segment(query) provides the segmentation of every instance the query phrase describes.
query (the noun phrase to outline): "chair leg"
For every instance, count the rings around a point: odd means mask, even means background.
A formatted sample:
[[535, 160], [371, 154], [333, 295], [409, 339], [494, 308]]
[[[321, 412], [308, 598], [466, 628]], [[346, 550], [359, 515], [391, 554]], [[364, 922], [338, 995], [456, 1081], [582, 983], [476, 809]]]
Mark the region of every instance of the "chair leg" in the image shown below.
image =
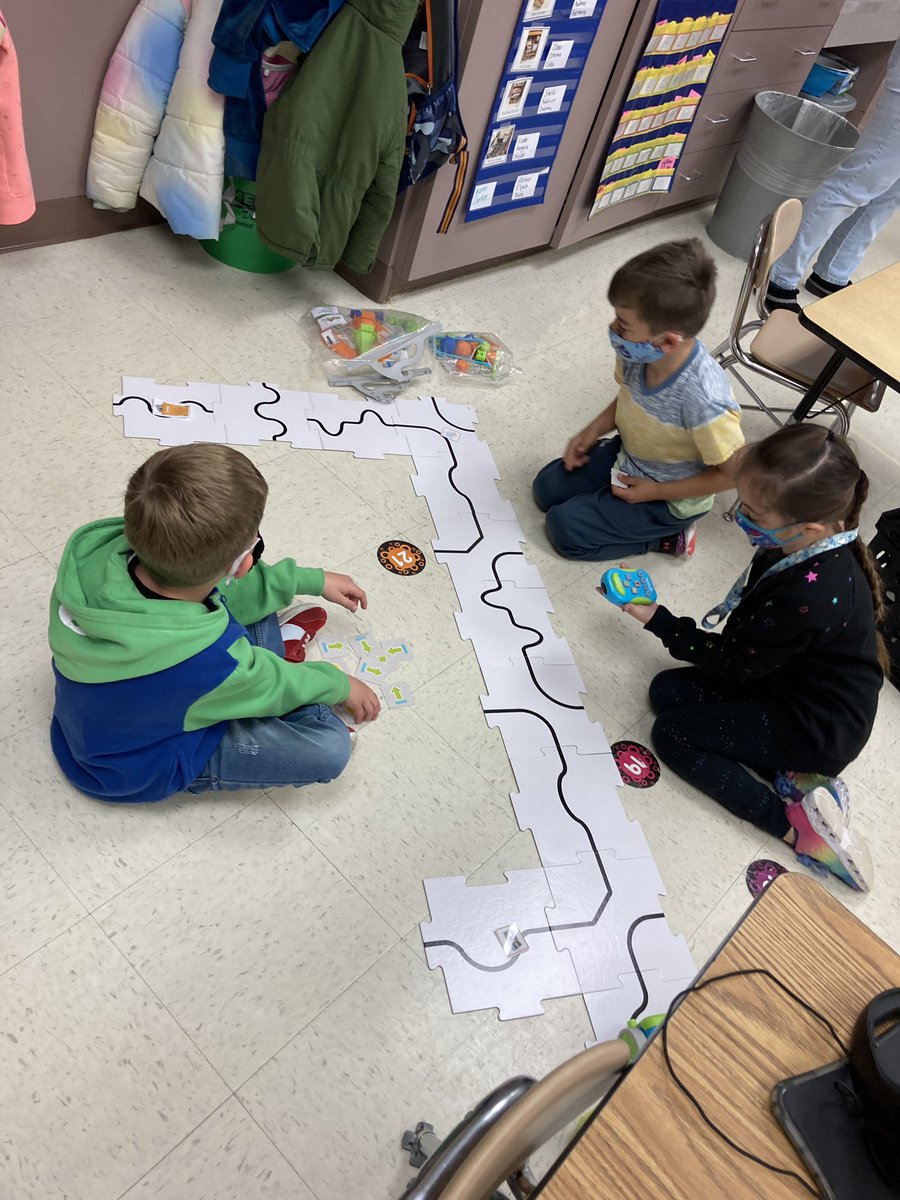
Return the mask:
[[[775, 410], [771, 409], [768, 405], [752, 388], [740, 373], [732, 368], [731, 374], [749, 395], [752, 399], [757, 407], [767, 415], [776, 425], [781, 426], [783, 423], [776, 414]], [[791, 410], [784, 410], [786, 414]]]

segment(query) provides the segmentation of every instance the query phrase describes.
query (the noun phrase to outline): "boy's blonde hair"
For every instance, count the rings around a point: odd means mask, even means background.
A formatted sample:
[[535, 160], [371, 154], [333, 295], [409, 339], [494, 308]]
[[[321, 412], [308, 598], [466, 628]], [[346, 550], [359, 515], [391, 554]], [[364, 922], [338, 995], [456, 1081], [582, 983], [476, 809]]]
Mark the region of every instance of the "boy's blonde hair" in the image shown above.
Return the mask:
[[194, 444], [163, 449], [149, 457], [130, 478], [125, 495], [124, 519], [125, 535], [138, 558], [156, 580], [174, 587], [191, 587], [217, 580], [225, 575], [237, 556], [254, 544], [264, 512], [268, 489], [265, 479], [247, 457], [231, 447], [218, 444]]
[[634, 310], [656, 335], [671, 331], [690, 337], [697, 335], [706, 323], [715, 299], [716, 264], [698, 237], [685, 240], [662, 243], [630, 259], [615, 272], [608, 288], [608, 301], [615, 307], [626, 307]]

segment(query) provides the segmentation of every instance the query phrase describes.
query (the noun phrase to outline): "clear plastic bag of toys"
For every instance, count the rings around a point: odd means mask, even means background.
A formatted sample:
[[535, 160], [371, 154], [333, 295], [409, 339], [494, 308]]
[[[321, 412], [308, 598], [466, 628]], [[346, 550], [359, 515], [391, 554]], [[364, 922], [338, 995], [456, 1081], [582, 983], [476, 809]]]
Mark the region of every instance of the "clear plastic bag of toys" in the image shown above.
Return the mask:
[[426, 369], [412, 371], [424, 358], [430, 337], [440, 330], [440, 324], [417, 315], [392, 309], [362, 308], [357, 309], [334, 306], [322, 306], [310, 310], [317, 342], [326, 359], [329, 373], [340, 377], [376, 374], [389, 379], [404, 380], [415, 374], [428, 373]]
[[442, 332], [431, 337], [432, 348], [438, 362], [445, 372], [454, 377], [480, 385], [494, 386], [506, 382], [513, 373], [519, 370], [514, 364], [511, 350], [492, 333], [481, 333]]

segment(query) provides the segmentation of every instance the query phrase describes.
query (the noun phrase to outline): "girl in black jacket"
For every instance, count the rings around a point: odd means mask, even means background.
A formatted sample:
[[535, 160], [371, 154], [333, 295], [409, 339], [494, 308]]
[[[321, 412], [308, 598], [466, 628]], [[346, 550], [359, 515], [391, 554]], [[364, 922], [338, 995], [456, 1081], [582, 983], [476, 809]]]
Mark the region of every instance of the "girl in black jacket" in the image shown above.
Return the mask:
[[737, 477], [739, 500], [736, 520], [758, 552], [723, 603], [703, 619], [704, 630], [729, 617], [720, 634], [703, 631], [690, 618], [676, 617], [661, 605], [627, 606], [625, 610], [661, 640], [673, 657], [694, 665], [665, 671], [653, 679], [649, 694], [656, 715], [651, 738], [661, 759], [683, 778], [739, 816], [791, 844], [801, 860], [863, 891], [872, 885], [871, 855], [859, 835], [851, 836], [845, 785], [835, 777], [861, 752], [871, 733], [888, 658], [876, 626], [884, 611], [881, 584], [867, 547], [858, 537], [860, 513], [869, 483], [847, 441], [815, 425], [789, 426], [744, 451]]

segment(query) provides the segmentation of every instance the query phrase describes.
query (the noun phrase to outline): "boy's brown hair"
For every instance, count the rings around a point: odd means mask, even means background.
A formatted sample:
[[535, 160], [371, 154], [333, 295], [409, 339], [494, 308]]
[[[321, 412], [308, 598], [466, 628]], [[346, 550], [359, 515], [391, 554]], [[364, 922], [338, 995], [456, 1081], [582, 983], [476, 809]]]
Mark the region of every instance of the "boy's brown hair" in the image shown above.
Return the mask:
[[634, 310], [656, 335], [671, 331], [690, 337], [698, 334], [705, 324], [715, 299], [716, 265], [698, 237], [685, 240], [662, 243], [630, 259], [615, 272], [608, 288], [608, 301], [615, 307], [626, 307]]
[[124, 523], [126, 538], [139, 559], [156, 580], [174, 587], [192, 587], [222, 578], [239, 554], [253, 545], [263, 516], [268, 490], [264, 477], [244, 454], [226, 445], [201, 443], [163, 449], [149, 457], [130, 478], [125, 494]]

